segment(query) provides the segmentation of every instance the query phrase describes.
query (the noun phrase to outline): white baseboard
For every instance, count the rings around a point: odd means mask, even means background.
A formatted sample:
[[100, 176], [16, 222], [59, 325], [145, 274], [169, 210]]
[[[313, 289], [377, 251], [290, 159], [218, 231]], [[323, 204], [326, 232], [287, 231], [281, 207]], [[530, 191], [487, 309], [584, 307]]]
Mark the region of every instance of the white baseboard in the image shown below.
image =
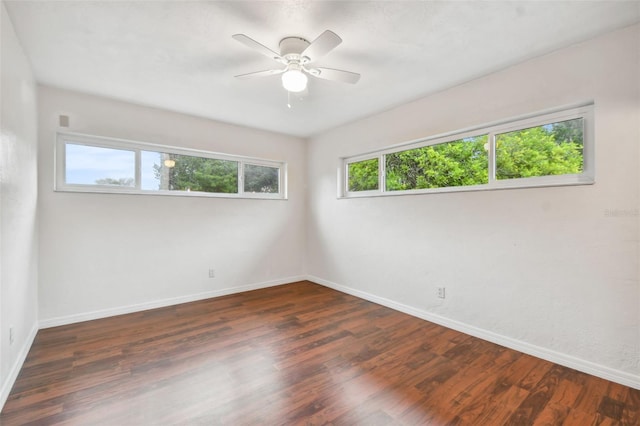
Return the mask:
[[0, 389], [0, 410], [3, 408], [13, 386], [24, 363], [38, 331], [38, 327], [35, 323], [19, 352], [15, 362], [11, 368]]
[[39, 328], [42, 329], [108, 317], [142, 311], [185, 303], [242, 292], [286, 284], [298, 281], [306, 280], [307, 276], [294, 276], [281, 279], [216, 290], [200, 293], [172, 298], [158, 300], [125, 306], [94, 311], [47, 319], [39, 321]]
[[390, 308], [443, 326], [521, 352], [561, 365], [595, 376], [631, 387], [640, 390], [640, 376], [608, 367], [535, 345], [505, 336], [416, 308], [346, 286], [334, 283], [315, 276], [308, 276], [307, 280]]

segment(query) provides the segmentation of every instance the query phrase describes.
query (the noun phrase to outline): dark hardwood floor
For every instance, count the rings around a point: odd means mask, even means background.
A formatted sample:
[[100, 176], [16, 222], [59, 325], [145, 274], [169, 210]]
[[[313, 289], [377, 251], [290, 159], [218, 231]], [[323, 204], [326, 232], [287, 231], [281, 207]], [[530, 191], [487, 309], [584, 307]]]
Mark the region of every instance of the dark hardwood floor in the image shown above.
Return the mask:
[[309, 282], [302, 282], [121, 316], [41, 330], [38, 335], [0, 417], [1, 425], [153, 425], [278, 425], [282, 424], [387, 425], [462, 425], [640, 425], [640, 391], [594, 377], [487, 342]]

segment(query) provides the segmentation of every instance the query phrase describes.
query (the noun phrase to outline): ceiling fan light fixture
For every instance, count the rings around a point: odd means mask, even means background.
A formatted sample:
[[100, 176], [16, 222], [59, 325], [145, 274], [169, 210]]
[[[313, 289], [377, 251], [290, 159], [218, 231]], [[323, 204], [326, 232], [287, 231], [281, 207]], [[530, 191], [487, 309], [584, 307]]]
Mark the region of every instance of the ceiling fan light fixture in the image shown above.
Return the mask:
[[[237, 75], [235, 77], [244, 79], [245, 78], [262, 77], [280, 74], [283, 87], [290, 93], [297, 93], [306, 91], [309, 76], [326, 80], [354, 84], [358, 82], [360, 74], [338, 69], [316, 67], [317, 60], [321, 58], [338, 46], [343, 41], [338, 35], [327, 29], [311, 43], [302, 37], [292, 36], [281, 39], [279, 44], [280, 52], [276, 52], [243, 34], [236, 34], [231, 37], [249, 48], [276, 61], [286, 67], [278, 68]], [[307, 65], [312, 64], [315, 66], [311, 68]]]
[[292, 92], [300, 92], [305, 90], [307, 86], [308, 78], [301, 70], [296, 68], [290, 67], [287, 71], [282, 74], [282, 82], [283, 86], [287, 91]]

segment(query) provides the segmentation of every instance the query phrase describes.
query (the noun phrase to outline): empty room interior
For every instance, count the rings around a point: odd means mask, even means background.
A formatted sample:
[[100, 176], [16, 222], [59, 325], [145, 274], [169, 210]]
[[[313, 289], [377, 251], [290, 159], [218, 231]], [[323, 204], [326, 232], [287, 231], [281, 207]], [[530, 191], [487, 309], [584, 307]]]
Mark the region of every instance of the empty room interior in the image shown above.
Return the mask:
[[265, 425], [303, 424], [368, 425], [640, 425], [640, 1], [34, 1], [1, 0], [0, 306], [0, 424], [146, 425], [150, 424]]

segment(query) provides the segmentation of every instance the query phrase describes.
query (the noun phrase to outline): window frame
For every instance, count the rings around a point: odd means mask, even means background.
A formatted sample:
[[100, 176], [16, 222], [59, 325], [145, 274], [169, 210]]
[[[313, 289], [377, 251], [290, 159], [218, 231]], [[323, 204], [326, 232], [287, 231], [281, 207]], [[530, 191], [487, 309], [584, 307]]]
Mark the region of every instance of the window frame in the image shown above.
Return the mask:
[[[69, 132], [57, 132], [54, 153], [54, 192], [74, 192], [172, 196], [227, 198], [256, 199], [274, 199], [287, 200], [287, 162], [213, 152], [208, 151], [120, 139]], [[141, 163], [142, 151], [156, 152], [238, 162], [238, 193], [217, 193], [174, 190], [149, 190], [141, 188]], [[115, 185], [85, 184], [72, 184], [66, 182], [66, 144], [68, 144], [133, 151], [135, 155], [135, 187], [128, 187]], [[275, 193], [260, 193], [244, 192], [244, 164], [256, 165], [277, 168], [279, 172], [279, 191]]]
[[[341, 164], [339, 171], [339, 185], [338, 198], [349, 198], [408, 195], [438, 193], [476, 191], [522, 188], [586, 185], [595, 183], [594, 103], [590, 102], [571, 107], [565, 107], [472, 127], [399, 144], [362, 154], [340, 158]], [[487, 134], [488, 152], [488, 184], [404, 190], [386, 190], [386, 155], [413, 149], [446, 143]], [[496, 135], [546, 125], [579, 118], [583, 119], [583, 173], [507, 179], [496, 179]], [[349, 191], [349, 183], [348, 164], [379, 157], [379, 189], [366, 191]]]

